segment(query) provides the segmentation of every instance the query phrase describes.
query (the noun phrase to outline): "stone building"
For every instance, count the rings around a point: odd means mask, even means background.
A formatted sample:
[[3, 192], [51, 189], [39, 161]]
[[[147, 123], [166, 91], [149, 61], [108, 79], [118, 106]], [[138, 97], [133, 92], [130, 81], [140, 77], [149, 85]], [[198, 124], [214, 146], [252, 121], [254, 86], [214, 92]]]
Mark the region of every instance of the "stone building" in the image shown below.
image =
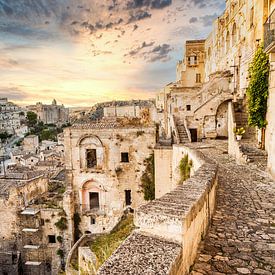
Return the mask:
[[57, 103], [55, 99], [54, 99], [52, 103], [53, 104], [47, 105], [40, 102], [39, 102], [34, 105], [27, 106], [28, 111], [31, 111], [37, 114], [39, 122], [40, 121], [41, 121], [46, 124], [55, 124], [60, 125], [69, 122], [69, 109], [64, 107], [64, 105], [57, 105]]
[[108, 232], [116, 225], [126, 208], [129, 207], [134, 209], [144, 202], [140, 179], [144, 169], [144, 160], [152, 154], [155, 143], [155, 126], [151, 124], [141, 124], [139, 119], [117, 119], [115, 120], [104, 120], [98, 123], [76, 124], [64, 130], [65, 148], [65, 161], [68, 178], [71, 182], [74, 193], [74, 202], [76, 211], [80, 214], [81, 218], [80, 229], [82, 233], [97, 233]]
[[72, 234], [72, 218], [69, 214], [73, 211], [67, 207], [70, 202], [70, 190], [62, 194], [65, 184], [64, 171], [59, 170], [50, 178], [44, 173], [40, 171], [20, 168], [9, 172], [5, 177], [0, 178], [0, 210], [1, 214], [0, 233], [0, 273], [3, 274], [41, 274], [57, 274], [64, 264], [67, 255], [71, 247], [72, 242], [71, 238]]
[[11, 102], [9, 102], [7, 98], [0, 98], [0, 131], [7, 132], [10, 134], [15, 134], [15, 132], [18, 132], [22, 131], [20, 130], [22, 126], [22, 121], [24, 117], [24, 114], [22, 108]]

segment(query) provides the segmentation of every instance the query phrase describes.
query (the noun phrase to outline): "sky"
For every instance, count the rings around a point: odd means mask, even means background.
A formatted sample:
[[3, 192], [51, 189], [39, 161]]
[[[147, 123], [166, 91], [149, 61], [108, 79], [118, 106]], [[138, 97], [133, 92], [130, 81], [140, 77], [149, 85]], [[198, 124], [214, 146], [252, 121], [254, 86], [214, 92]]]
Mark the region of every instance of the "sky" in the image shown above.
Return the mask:
[[53, 98], [67, 106], [91, 106], [98, 102], [114, 100], [145, 99], [154, 97], [157, 92], [167, 84], [175, 80], [177, 61], [182, 59], [185, 40], [206, 38], [211, 30], [213, 20], [224, 10], [226, 0], [0, 0], [0, 97], [7, 97], [12, 101], [20, 105], [28, 105], [39, 101], [47, 103], [51, 102]]

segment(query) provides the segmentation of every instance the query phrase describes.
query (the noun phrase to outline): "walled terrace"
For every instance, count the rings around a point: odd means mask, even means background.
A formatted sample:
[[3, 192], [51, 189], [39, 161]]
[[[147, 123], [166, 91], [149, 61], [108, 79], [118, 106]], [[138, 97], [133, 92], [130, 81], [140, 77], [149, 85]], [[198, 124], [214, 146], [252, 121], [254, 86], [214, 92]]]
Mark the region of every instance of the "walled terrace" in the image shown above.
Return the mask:
[[[192, 144], [196, 149], [201, 151], [205, 155], [219, 163], [219, 187], [217, 191], [217, 198], [216, 211], [213, 217], [212, 223], [206, 237], [201, 244], [191, 273], [192, 275], [211, 274], [219, 275], [226, 274], [261, 274], [268, 275], [275, 274], [275, 195], [275, 183], [266, 172], [259, 155], [253, 151], [252, 158], [255, 154], [256, 160], [245, 165], [236, 165], [235, 159], [230, 158], [227, 154], [227, 142], [217, 141], [213, 141], [205, 147], [200, 144]], [[261, 158], [267, 160], [264, 154]]]
[[215, 195], [218, 182], [217, 177], [217, 164], [209, 158], [206, 157], [201, 153], [182, 145], [173, 147], [173, 151], [182, 157], [188, 154], [194, 163], [196, 169], [195, 174], [182, 185], [178, 185], [175, 189], [156, 200], [142, 206], [136, 211], [134, 222], [137, 228], [101, 267], [98, 272], [99, 275], [117, 274], [187, 274], [196, 256], [197, 248], [201, 240], [201, 238], [205, 236], [209, 222], [214, 212], [215, 200]]

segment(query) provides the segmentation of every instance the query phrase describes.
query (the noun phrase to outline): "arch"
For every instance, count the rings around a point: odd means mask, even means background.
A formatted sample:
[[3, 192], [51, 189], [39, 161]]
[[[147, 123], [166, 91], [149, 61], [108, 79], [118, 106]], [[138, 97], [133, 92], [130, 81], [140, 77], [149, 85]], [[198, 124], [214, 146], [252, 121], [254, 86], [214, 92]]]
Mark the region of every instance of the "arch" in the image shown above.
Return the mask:
[[217, 107], [216, 114], [216, 129], [217, 137], [221, 137], [226, 138], [228, 137], [228, 102], [231, 100], [224, 100], [226, 101], [222, 101]]
[[237, 30], [236, 23], [234, 23], [232, 29], [232, 46], [236, 44], [237, 40]]
[[[92, 144], [96, 145], [96, 147], [103, 147], [103, 143], [102, 142], [98, 136], [89, 134], [84, 134], [86, 135], [81, 136], [77, 143], [77, 146], [84, 145], [87, 143], [89, 144], [93, 143]], [[88, 140], [89, 138], [89, 142]]]

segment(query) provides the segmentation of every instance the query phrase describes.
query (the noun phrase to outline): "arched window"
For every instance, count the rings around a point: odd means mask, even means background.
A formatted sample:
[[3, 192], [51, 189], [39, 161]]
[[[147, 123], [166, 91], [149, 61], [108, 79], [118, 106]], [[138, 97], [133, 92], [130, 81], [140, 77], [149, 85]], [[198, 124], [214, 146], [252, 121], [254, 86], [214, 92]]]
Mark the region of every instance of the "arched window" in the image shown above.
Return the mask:
[[236, 23], [233, 24], [232, 33], [232, 46], [236, 44], [237, 40], [237, 36]]
[[228, 52], [230, 47], [230, 35], [229, 30], [226, 35], [226, 52]]

